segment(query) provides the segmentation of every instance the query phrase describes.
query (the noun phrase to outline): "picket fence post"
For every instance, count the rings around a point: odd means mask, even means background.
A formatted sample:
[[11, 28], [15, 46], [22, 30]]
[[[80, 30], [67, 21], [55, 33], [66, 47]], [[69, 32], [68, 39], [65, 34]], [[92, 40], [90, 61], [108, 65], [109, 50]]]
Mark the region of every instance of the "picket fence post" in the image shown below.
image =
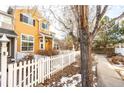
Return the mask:
[[46, 78], [45, 79], [49, 78], [48, 77], [48, 64], [49, 58], [47, 56], [46, 60], [45, 64], [46, 62], [46, 73], [45, 74]]
[[39, 84], [41, 81], [42, 74], [41, 76], [42, 70], [41, 66], [42, 64], [41, 65], [42, 60], [41, 58], [39, 61]]
[[8, 67], [8, 87], [13, 87], [13, 64], [9, 64]]
[[38, 83], [40, 83], [40, 60], [38, 60]]
[[33, 88], [34, 80], [34, 58], [32, 61], [32, 66], [31, 64], [32, 68], [32, 72], [31, 70], [32, 76], [31, 81], [31, 85]]
[[[51, 56], [50, 68], [50, 71], [53, 72], [53, 62], [54, 58], [55, 57]], [[53, 75], [53, 73], [49, 74], [52, 75]]]
[[17, 63], [14, 63], [14, 80], [13, 78], [14, 82], [14, 87], [16, 87], [17, 79]]
[[46, 68], [47, 64], [47, 61], [45, 57], [43, 62], [44, 64], [44, 68], [43, 66], [44, 70], [43, 68], [44, 73], [43, 71], [44, 75], [43, 74], [44, 77], [44, 81], [46, 79], [46, 75], [47, 67]]
[[28, 86], [30, 86], [30, 59], [28, 62]]
[[36, 59], [34, 65], [35, 63], [34, 67], [35, 65], [34, 73], [35, 71], [35, 77], [34, 80], [35, 78], [34, 82], [36, 83], [34, 83], [36, 87], [37, 75], [37, 61]]
[[44, 83], [44, 65], [45, 67], [44, 63], [45, 59], [43, 59], [41, 63], [41, 82]]
[[7, 54], [8, 56], [7, 47], [7, 42], [9, 42], [9, 40], [6, 36], [5, 34], [0, 38], [1, 46], [1, 57], [0, 62], [1, 60], [1, 76], [2, 74], [1, 79], [1, 87], [7, 87]]
[[19, 62], [19, 87], [23, 86], [22, 85], [22, 62]]
[[51, 57], [49, 57], [48, 66], [48, 73], [49, 73], [48, 77], [50, 80], [50, 65]]

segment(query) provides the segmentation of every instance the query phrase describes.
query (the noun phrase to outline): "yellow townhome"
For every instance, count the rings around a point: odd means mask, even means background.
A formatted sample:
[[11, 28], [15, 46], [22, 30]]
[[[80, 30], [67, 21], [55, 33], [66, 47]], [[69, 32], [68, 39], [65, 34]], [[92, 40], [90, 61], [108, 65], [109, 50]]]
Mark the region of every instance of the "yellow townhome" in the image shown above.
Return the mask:
[[17, 35], [18, 35], [17, 40], [17, 52], [20, 53], [25, 53], [23, 54], [30, 53], [36, 54], [41, 50], [48, 50], [52, 49], [53, 45], [52, 43], [53, 39], [53, 35], [52, 34], [49, 30], [49, 26], [50, 26], [49, 22], [44, 18], [43, 18], [41, 14], [38, 10], [39, 9], [34, 8], [30, 8], [30, 9], [20, 7], [16, 7], [16, 9], [15, 9], [12, 7], [11, 6], [8, 10], [8, 13], [12, 15], [13, 15], [14, 19], [13, 18], [14, 22], [14, 30]]

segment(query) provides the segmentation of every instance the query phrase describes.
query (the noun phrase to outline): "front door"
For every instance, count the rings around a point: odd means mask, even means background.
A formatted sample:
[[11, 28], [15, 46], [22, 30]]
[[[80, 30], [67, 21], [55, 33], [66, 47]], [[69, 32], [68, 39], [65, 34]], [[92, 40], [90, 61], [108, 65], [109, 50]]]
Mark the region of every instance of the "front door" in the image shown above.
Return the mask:
[[45, 40], [45, 49], [46, 51], [51, 50], [52, 50], [52, 40], [47, 38]]

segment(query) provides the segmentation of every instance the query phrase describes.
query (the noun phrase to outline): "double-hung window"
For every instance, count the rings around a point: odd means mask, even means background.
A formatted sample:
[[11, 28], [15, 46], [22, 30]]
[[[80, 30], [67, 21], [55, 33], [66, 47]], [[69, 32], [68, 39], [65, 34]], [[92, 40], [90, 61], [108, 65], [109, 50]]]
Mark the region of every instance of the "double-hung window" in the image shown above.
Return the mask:
[[41, 25], [42, 28], [47, 30], [48, 28], [48, 24], [42, 23], [42, 27]]
[[34, 40], [33, 36], [26, 35], [22, 35], [21, 42], [22, 45], [21, 48], [22, 51], [27, 51], [32, 52], [34, 47]]
[[43, 51], [44, 50], [44, 46], [43, 37], [41, 37], [40, 40], [40, 47]]
[[35, 26], [35, 21], [30, 15], [24, 14], [20, 14], [20, 21], [31, 25]]

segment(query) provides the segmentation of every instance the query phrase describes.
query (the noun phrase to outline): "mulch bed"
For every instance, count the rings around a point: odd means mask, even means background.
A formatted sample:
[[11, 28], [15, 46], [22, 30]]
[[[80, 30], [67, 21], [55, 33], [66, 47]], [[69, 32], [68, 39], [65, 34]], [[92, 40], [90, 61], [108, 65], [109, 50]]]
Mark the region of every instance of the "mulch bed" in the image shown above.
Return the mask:
[[[118, 67], [118, 68], [115, 68], [115, 71], [121, 76], [122, 80], [124, 80], [124, 74], [121, 74], [121, 71], [124, 71], [124, 69], [122, 67], [124, 67], [124, 56], [121, 56], [121, 55], [112, 56], [112, 57], [108, 58], [108, 60], [112, 65], [115, 65], [115, 67]], [[120, 65], [121, 67], [118, 67]], [[117, 69], [120, 68], [120, 69]]]
[[37, 86], [35, 87], [45, 87], [49, 85], [52, 85], [54, 81], [55, 83], [56, 81], [56, 83], [60, 81], [60, 80], [63, 76], [67, 77], [67, 76], [71, 77], [71, 76], [76, 74], [79, 73], [80, 73], [80, 62], [79, 61], [75, 61], [77, 62], [73, 63], [69, 66], [68, 66], [62, 70], [58, 72], [52, 76], [51, 77], [50, 79], [45, 80], [45, 82], [40, 84]]
[[109, 62], [114, 64], [118, 64], [122, 63], [124, 66], [124, 56], [117, 55], [115, 56], [109, 57], [108, 60]]

